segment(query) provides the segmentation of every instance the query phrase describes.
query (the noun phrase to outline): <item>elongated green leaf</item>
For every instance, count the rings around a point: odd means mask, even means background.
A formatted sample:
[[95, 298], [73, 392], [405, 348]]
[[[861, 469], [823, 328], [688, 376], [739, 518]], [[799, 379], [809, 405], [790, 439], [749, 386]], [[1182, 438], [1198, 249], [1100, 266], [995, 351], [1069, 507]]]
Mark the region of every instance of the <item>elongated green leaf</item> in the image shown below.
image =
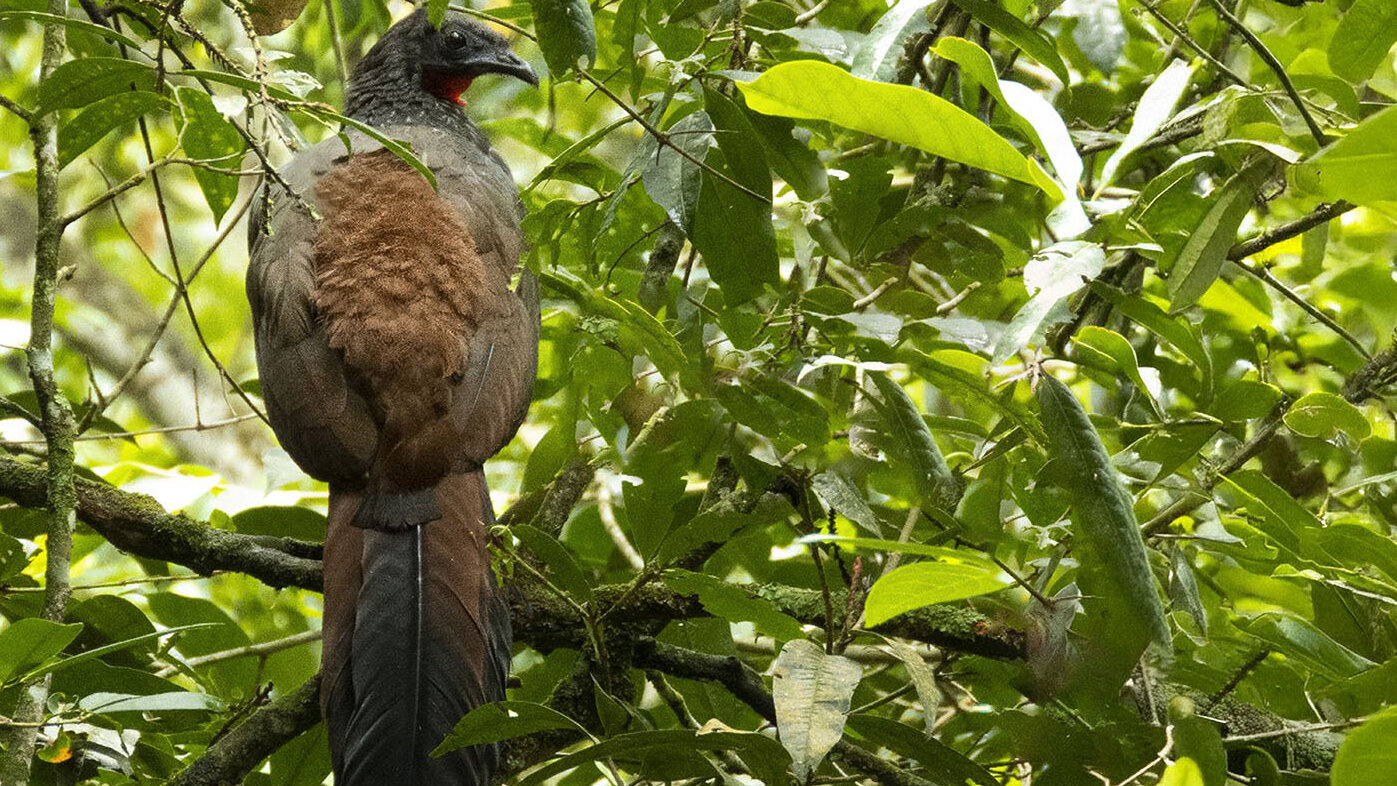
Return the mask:
[[82, 624], [61, 624], [38, 618], [18, 619], [0, 632], [0, 683], [6, 682], [23, 668], [43, 663], [60, 652], [82, 631]]
[[826, 654], [823, 648], [806, 639], [797, 639], [785, 643], [773, 665], [773, 691], [780, 741], [792, 757], [792, 769], [798, 781], [804, 782], [841, 737], [853, 694], [862, 676], [862, 668], [855, 662], [841, 656]]
[[1366, 119], [1338, 141], [1324, 148], [1308, 160], [1290, 168], [1289, 175], [1296, 188], [1331, 200], [1342, 199], [1359, 204], [1368, 204], [1397, 200], [1397, 147], [1392, 146], [1392, 140], [1397, 137], [1397, 107], [1389, 107]]
[[543, 272], [540, 276], [540, 283], [572, 299], [587, 312], [616, 320], [620, 327], [618, 339], [623, 349], [635, 355], [647, 355], [664, 374], [677, 374], [688, 368], [688, 361], [683, 349], [673, 335], [657, 320], [636, 303], [612, 299], [569, 273], [559, 270]]
[[863, 493], [842, 475], [834, 471], [827, 471], [818, 474], [811, 479], [811, 487], [827, 509], [835, 511], [858, 524], [862, 528], [880, 538], [884, 535], [881, 522], [868, 505]]
[[869, 626], [876, 626], [900, 614], [930, 605], [963, 599], [991, 593], [1008, 586], [1013, 581], [996, 566], [970, 562], [957, 563], [924, 561], [900, 567], [877, 581], [869, 592], [865, 608], [866, 621]]
[[154, 67], [139, 62], [117, 58], [85, 58], [64, 62], [44, 81], [40, 89], [35, 115], [40, 115], [54, 110], [79, 108], [117, 93], [132, 90], [152, 90], [154, 85]]
[[868, 713], [857, 713], [848, 718], [848, 728], [870, 746], [886, 747], [898, 755], [917, 762], [930, 780], [936, 783], [955, 784], [975, 784], [979, 786], [1000, 786], [1000, 781], [992, 773], [936, 739], [919, 733], [907, 724]]
[[653, 765], [671, 764], [681, 766], [692, 763], [703, 768], [710, 777], [714, 774], [712, 766], [698, 754], [707, 751], [735, 751], [760, 779], [769, 784], [782, 784], [790, 778], [784, 774], [791, 758], [778, 743], [759, 733], [726, 731], [698, 732], [686, 729], [665, 729], [621, 734], [557, 759], [536, 769], [519, 780], [520, 786], [535, 786], [571, 769], [610, 757], [620, 761], [644, 762]]
[[590, 601], [593, 596], [591, 585], [586, 579], [579, 564], [570, 552], [551, 535], [534, 527], [522, 524], [511, 527], [511, 534], [536, 556], [546, 563], [551, 581], [578, 601]]
[[186, 631], [203, 628], [214, 627], [214, 623], [197, 623], [194, 624], [164, 629], [92, 649], [47, 665], [42, 665], [24, 674], [20, 679], [27, 680], [45, 673], [57, 672], [80, 664], [87, 661], [129, 648], [148, 641], [152, 641], [169, 636], [174, 636]]
[[[1071, 503], [1075, 532], [1092, 545], [1092, 555], [1098, 562], [1119, 596], [1113, 599], [1129, 609], [1133, 618], [1143, 622], [1150, 636], [1166, 650], [1170, 647], [1169, 629], [1150, 568], [1148, 555], [1135, 518], [1132, 499], [1121, 484], [1098, 434], [1081, 405], [1066, 386], [1054, 377], [1045, 375], [1039, 380], [1036, 392], [1049, 442], [1050, 455], [1061, 466]], [[1128, 659], [1133, 664], [1138, 652]]]
[[1261, 639], [1288, 656], [1301, 660], [1310, 668], [1338, 679], [1347, 678], [1375, 667], [1375, 663], [1343, 646], [1307, 620], [1282, 612], [1269, 612], [1238, 623], [1239, 628]]
[[1164, 420], [1164, 413], [1146, 384], [1139, 370], [1138, 359], [1131, 344], [1120, 334], [1097, 326], [1087, 326], [1077, 333], [1073, 340], [1082, 363], [1123, 375], [1135, 385], [1138, 392], [1145, 397], [1158, 418]]
[[1389, 709], [1370, 718], [1357, 728], [1348, 732], [1336, 755], [1330, 775], [1332, 786], [1386, 786], [1393, 772], [1397, 772], [1397, 746], [1392, 745], [1397, 736], [1397, 709]]
[[143, 46], [141, 42], [115, 29], [83, 20], [36, 11], [24, 10], [7, 10], [0, 13], [0, 21], [11, 19], [27, 19], [47, 24], [60, 24], [71, 30], [76, 30], [96, 35], [138, 50]]
[[1169, 65], [1144, 92], [1138, 103], [1131, 127], [1126, 137], [1104, 165], [1097, 187], [1098, 192], [1112, 183], [1115, 176], [1125, 159], [1158, 131], [1173, 116], [1175, 108], [1187, 87], [1193, 72], [1192, 67], [1184, 61], [1174, 60]]
[[881, 372], [870, 372], [867, 377], [872, 380], [879, 396], [872, 402], [883, 423], [881, 446], [907, 465], [926, 505], [953, 511], [960, 494], [960, 484], [952, 473], [919, 410], [901, 386]]
[[996, 4], [982, 0], [955, 0], [956, 4], [970, 12], [973, 17], [1004, 37], [1028, 55], [1051, 70], [1065, 86], [1070, 83], [1070, 75], [1053, 42], [1048, 38]]
[[916, 88], [859, 79], [836, 66], [811, 59], [778, 64], [751, 82], [737, 83], [751, 109], [767, 114], [826, 121], [912, 147], [1038, 187], [1055, 199], [1061, 199], [1061, 190], [1040, 165], [1018, 152], [1009, 142], [973, 116], [948, 101]]
[[1355, 440], [1363, 440], [1371, 434], [1371, 425], [1359, 409], [1341, 396], [1324, 392], [1312, 392], [1303, 396], [1288, 409], [1284, 417], [1285, 424], [1293, 431], [1304, 436], [1327, 438], [1332, 438], [1339, 430]]
[[[182, 145], [191, 158], [205, 161], [221, 168], [237, 170], [246, 147], [244, 139], [231, 124], [215, 107], [210, 97], [201, 89], [182, 87], [177, 89], [176, 94], [185, 112], [185, 125], [181, 138]], [[193, 173], [214, 216], [215, 223], [219, 222], [238, 197], [239, 177], [196, 167]]]
[[132, 122], [137, 118], [169, 105], [169, 100], [153, 92], [139, 91], [124, 91], [89, 104], [74, 118], [60, 127], [58, 138], [60, 168], [65, 167], [111, 131]]
[[[713, 90], [705, 90], [705, 104], [715, 129], [718, 148], [709, 152], [705, 163], [729, 177], [725, 180], [705, 170], [690, 239], [703, 257], [713, 279], [722, 289], [728, 306], [745, 302], [760, 293], [763, 287], [779, 283], [778, 253], [772, 221], [771, 173], [756, 132], [739, 106], [730, 99]], [[741, 184], [746, 190], [735, 187], [728, 179]]]
[[703, 169], [694, 161], [703, 162], [714, 141], [714, 126], [706, 112], [696, 112], [684, 117], [666, 132], [670, 139], [691, 157], [686, 157], [668, 146], [660, 145], [650, 137], [646, 138], [646, 148], [652, 151], [648, 156], [648, 162], [642, 171], [642, 181], [649, 196], [665, 210], [670, 219], [687, 234], [692, 234], [702, 189]]
[[1370, 77], [1383, 60], [1397, 39], [1397, 5], [1389, 0], [1356, 0], [1340, 19], [1328, 46], [1328, 63], [1335, 74], [1354, 83], [1362, 82]]
[[597, 55], [595, 26], [591, 7], [586, 0], [529, 0], [533, 11], [539, 46], [542, 51], [552, 78], [556, 80], [579, 68], [590, 68], [595, 61]]
[[705, 574], [681, 570], [671, 570], [665, 574], [665, 584], [677, 592], [697, 596], [705, 609], [716, 617], [736, 621], [751, 621], [761, 634], [771, 636], [779, 641], [798, 639], [804, 635], [802, 627], [797, 620], [781, 612], [769, 600], [751, 595], [742, 589]]
[[1252, 206], [1253, 192], [1251, 175], [1246, 171], [1236, 174], [1225, 183], [1197, 226], [1189, 235], [1178, 255], [1169, 274], [1170, 312], [1176, 314], [1194, 304], [1219, 277], [1242, 222]]
[[330, 111], [316, 109], [315, 114], [324, 118], [337, 121], [350, 128], [360, 131], [376, 141], [403, 161], [411, 166], [429, 182], [434, 190], [437, 186], [437, 181], [434, 173], [416, 155], [408, 145], [398, 140], [388, 137], [372, 126], [356, 119]]
[[193, 711], [222, 712], [226, 707], [217, 696], [202, 693], [180, 691], [148, 695], [137, 695], [101, 692], [88, 694], [79, 701], [79, 707], [87, 711], [100, 714], [123, 712], [150, 712]]
[[494, 743], [552, 729], [572, 729], [587, 735], [586, 731], [569, 717], [545, 705], [527, 701], [500, 701], [476, 707], [458, 721], [453, 729], [430, 755], [437, 757], [466, 746]]
[[1091, 287], [1093, 292], [1105, 300], [1127, 317], [1172, 345], [1199, 370], [1202, 378], [1205, 402], [1211, 396], [1213, 371], [1211, 358], [1195, 328], [1177, 317], [1171, 316], [1152, 302], [1137, 296], [1129, 296], [1108, 284], [1093, 280]]

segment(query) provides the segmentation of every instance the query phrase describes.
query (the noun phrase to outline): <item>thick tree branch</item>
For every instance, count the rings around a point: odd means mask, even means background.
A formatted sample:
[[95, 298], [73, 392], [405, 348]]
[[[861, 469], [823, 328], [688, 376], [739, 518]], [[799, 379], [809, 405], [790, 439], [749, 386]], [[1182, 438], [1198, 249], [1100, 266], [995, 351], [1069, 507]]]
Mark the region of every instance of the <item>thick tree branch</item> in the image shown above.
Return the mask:
[[214, 743], [192, 764], [171, 781], [171, 786], [238, 786], [264, 760], [278, 749], [320, 721], [319, 692], [319, 675], [294, 690], [252, 713], [246, 720]]
[[[242, 572], [275, 587], [297, 587], [314, 591], [322, 589], [318, 545], [287, 538], [242, 535], [212, 528], [182, 515], [168, 513], [150, 497], [117, 489], [99, 481], [77, 480], [78, 517], [123, 551], [142, 557], [173, 562], [205, 575], [218, 571]], [[877, 631], [999, 660], [1021, 656], [1020, 636], [1013, 631], [994, 633], [985, 617], [967, 608], [938, 605], [903, 615], [877, 627]], [[585, 639], [585, 625], [575, 609], [521, 575], [515, 580], [511, 603], [516, 639], [543, 651], [576, 646]], [[610, 585], [596, 588], [598, 607], [607, 608], [629, 594], [612, 618], [645, 627], [670, 620], [709, 616], [695, 597], [677, 593], [660, 584], [633, 590], [627, 585]], [[824, 607], [820, 590], [771, 584], [742, 586], [747, 591], [774, 604], [781, 611], [807, 624], [823, 625]], [[43, 506], [44, 472], [42, 467], [0, 456], [0, 494], [28, 508]], [[566, 471], [544, 492], [574, 499], [580, 480], [590, 475], [584, 464]], [[512, 508], [501, 520], [514, 519]], [[842, 592], [833, 601], [842, 607]], [[543, 505], [549, 511], [561, 505]]]

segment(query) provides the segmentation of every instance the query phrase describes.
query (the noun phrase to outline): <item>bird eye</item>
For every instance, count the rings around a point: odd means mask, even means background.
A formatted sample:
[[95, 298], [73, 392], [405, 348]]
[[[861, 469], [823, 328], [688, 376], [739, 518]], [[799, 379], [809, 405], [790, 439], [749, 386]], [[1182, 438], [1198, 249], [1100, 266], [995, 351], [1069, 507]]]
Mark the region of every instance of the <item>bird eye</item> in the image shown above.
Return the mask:
[[458, 29], [450, 29], [445, 34], [445, 41], [448, 47], [452, 49], [459, 49], [465, 46], [467, 41], [467, 37], [464, 32]]

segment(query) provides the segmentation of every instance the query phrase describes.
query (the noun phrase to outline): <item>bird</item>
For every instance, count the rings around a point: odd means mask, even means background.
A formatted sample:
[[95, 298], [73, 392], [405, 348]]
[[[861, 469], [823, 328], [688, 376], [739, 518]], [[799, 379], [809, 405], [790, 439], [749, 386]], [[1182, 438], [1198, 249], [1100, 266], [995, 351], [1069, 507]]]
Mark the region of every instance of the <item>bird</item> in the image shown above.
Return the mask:
[[[267, 184], [250, 222], [247, 284], [261, 392], [269, 421], [281, 445], [307, 474], [329, 485], [325, 546], [321, 698], [337, 785], [472, 786], [489, 782], [500, 758], [494, 746], [474, 746], [434, 759], [429, 754], [471, 708], [504, 699], [512, 645], [509, 613], [490, 566], [488, 529], [495, 522], [482, 466], [512, 439], [527, 414], [537, 367], [539, 304], [537, 277], [523, 265], [522, 204], [509, 168], [466, 114], [464, 94], [478, 77], [497, 73], [539, 85], [534, 71], [495, 30], [453, 10], [437, 25], [420, 9], [391, 26], [355, 66], [346, 89], [345, 115], [410, 148], [416, 163], [353, 125], [298, 154]], [[418, 162], [433, 173], [434, 184], [414, 165]]]

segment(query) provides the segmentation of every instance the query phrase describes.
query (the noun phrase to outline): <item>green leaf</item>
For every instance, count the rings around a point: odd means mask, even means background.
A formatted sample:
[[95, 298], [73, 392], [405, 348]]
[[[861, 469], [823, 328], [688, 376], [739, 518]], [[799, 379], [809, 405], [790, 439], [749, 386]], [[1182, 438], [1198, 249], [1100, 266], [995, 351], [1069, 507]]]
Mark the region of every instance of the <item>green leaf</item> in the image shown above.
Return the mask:
[[6, 682], [22, 669], [44, 663], [64, 649], [84, 628], [81, 624], [62, 624], [38, 618], [17, 619], [0, 633], [0, 683]]
[[728, 307], [736, 306], [758, 295], [765, 285], [776, 285], [780, 281], [776, 240], [772, 224], [771, 173], [756, 132], [740, 107], [730, 99], [712, 90], [705, 90], [705, 104], [715, 129], [718, 148], [709, 152], [706, 163], [757, 195], [741, 190], [710, 172], [703, 172], [702, 187], [690, 237], [695, 247], [702, 256], [712, 278], [722, 288]]
[[24, 674], [21, 679], [28, 680], [38, 675], [60, 671], [77, 665], [85, 661], [95, 659], [149, 641], [154, 641], [167, 636], [172, 636], [190, 630], [212, 627], [213, 623], [199, 623], [156, 631], [92, 649], [47, 665], [41, 665]]
[[511, 527], [510, 531], [525, 547], [547, 565], [550, 580], [561, 589], [580, 602], [590, 601], [593, 596], [591, 585], [586, 579], [580, 566], [569, 550], [550, 535], [534, 527], [522, 524]]
[[692, 234], [703, 183], [703, 170], [697, 162], [703, 162], [714, 140], [714, 126], [707, 113], [701, 111], [687, 115], [666, 131], [667, 136], [693, 159], [687, 158], [668, 146], [658, 144], [652, 137], [646, 136], [641, 152], [646, 153], [647, 163], [642, 171], [642, 181], [649, 196], [665, 210], [670, 219], [687, 234]]
[[956, 4], [970, 13], [976, 19], [1004, 37], [1028, 55], [1051, 70], [1065, 86], [1071, 83], [1068, 70], [1051, 39], [1025, 24], [1022, 20], [993, 3], [982, 0], [955, 0]]
[[1128, 156], [1136, 150], [1157, 132], [1171, 118], [1191, 79], [1193, 68], [1183, 60], [1173, 60], [1163, 72], [1158, 75], [1140, 98], [1127, 136], [1108, 159], [1097, 182], [1097, 193], [1112, 183], [1117, 172]]
[[150, 91], [154, 86], [154, 68], [143, 63], [119, 58], [82, 58], [63, 63], [42, 83], [34, 115], [41, 115], [53, 110], [78, 108], [121, 92], [128, 92], [132, 89]]
[[777, 742], [759, 733], [726, 731], [706, 732], [683, 729], [667, 729], [621, 734], [556, 759], [534, 770], [519, 780], [519, 786], [535, 786], [573, 768], [610, 758], [623, 762], [641, 762], [646, 768], [653, 767], [665, 770], [650, 780], [682, 780], [702, 773], [711, 778], [716, 775], [712, 764], [700, 754], [711, 751], [732, 751], [741, 757], [759, 779], [766, 783], [781, 786], [789, 780], [785, 775], [790, 758]]
[[1371, 717], [1361, 725], [1347, 733], [1336, 755], [1330, 775], [1332, 786], [1387, 786], [1393, 772], [1397, 772], [1397, 746], [1392, 745], [1397, 736], [1397, 709], [1389, 709]]
[[476, 707], [458, 721], [453, 729], [430, 754], [435, 758], [455, 750], [474, 745], [494, 743], [553, 729], [571, 729], [590, 737], [585, 730], [569, 717], [545, 705], [526, 701], [500, 701]]
[[83, 710], [99, 714], [107, 714], [121, 712], [155, 712], [186, 711], [223, 712], [226, 707], [220, 699], [209, 694], [180, 691], [148, 695], [138, 695], [100, 692], [90, 694], [81, 698], [78, 705]]
[[772, 693], [775, 705], [780, 741], [792, 758], [792, 769], [798, 781], [805, 782], [842, 736], [852, 697], [862, 677], [862, 669], [856, 662], [841, 656], [827, 654], [822, 647], [804, 638], [786, 642], [772, 666], [774, 676]]
[[1165, 770], [1157, 786], [1206, 786], [1203, 776], [1197, 764], [1191, 759], [1185, 757], [1177, 760]]
[[1101, 297], [1128, 318], [1145, 328], [1174, 347], [1199, 370], [1207, 397], [1211, 395], [1213, 371], [1211, 357], [1203, 344], [1197, 328], [1180, 318], [1170, 315], [1154, 303], [1139, 296], [1130, 296], [1110, 285], [1094, 280], [1091, 285], [1093, 293]]
[[900, 756], [916, 761], [930, 780], [935, 783], [956, 784], [972, 783], [981, 786], [1000, 786], [1000, 781], [992, 773], [957, 751], [934, 738], [921, 734], [907, 724], [868, 713], [855, 713], [848, 718], [848, 728], [871, 747], [885, 747]]
[[1336, 679], [1349, 678], [1369, 669], [1376, 668], [1377, 664], [1343, 646], [1307, 620], [1284, 612], [1267, 612], [1248, 620], [1242, 620], [1237, 623], [1239, 629], [1261, 639], [1275, 649], [1302, 662], [1309, 668]]
[[1123, 375], [1133, 383], [1140, 395], [1144, 396], [1159, 419], [1164, 420], [1164, 413], [1146, 385], [1139, 369], [1137, 356], [1131, 344], [1120, 334], [1098, 326], [1086, 326], [1072, 338], [1077, 350], [1076, 357], [1080, 362], [1097, 367], [1109, 372]]
[[[176, 94], [185, 112], [185, 123], [181, 138], [182, 146], [190, 158], [201, 160], [222, 168], [237, 170], [247, 143], [226, 118], [217, 110], [208, 94], [198, 88], [182, 87], [176, 90]], [[239, 188], [239, 177], [195, 166], [193, 173], [203, 192], [217, 225], [236, 200]]]
[[59, 24], [69, 29], [96, 35], [138, 50], [142, 48], [142, 43], [110, 27], [86, 21], [38, 11], [23, 10], [0, 11], [0, 21], [11, 19], [27, 19], [45, 24]]
[[586, 0], [531, 0], [538, 43], [552, 77], [555, 81], [579, 68], [590, 68], [595, 61], [597, 54], [595, 26], [591, 7]]
[[952, 473], [918, 408], [900, 385], [881, 372], [869, 372], [867, 376], [874, 384], [879, 396], [870, 399], [883, 425], [879, 430], [881, 446], [888, 451], [909, 470], [925, 505], [954, 511], [961, 491], [960, 483]]
[[356, 119], [330, 111], [318, 108], [312, 113], [325, 119], [337, 121], [368, 136], [396, 155], [403, 161], [411, 166], [429, 182], [434, 190], [438, 187], [434, 172], [419, 159], [408, 145], [398, 140], [390, 138], [371, 126]]
[[826, 509], [834, 511], [857, 523], [860, 527], [878, 537], [884, 536], [881, 522], [869, 506], [862, 492], [840, 473], [831, 470], [817, 474], [811, 480], [811, 487]]
[[1341, 17], [1330, 41], [1328, 52], [1328, 64], [1335, 74], [1355, 84], [1367, 80], [1382, 62], [1397, 39], [1397, 5], [1389, 0], [1356, 0]]
[[449, 3], [449, 0], [428, 0], [427, 4], [428, 18], [429, 23], [434, 27], [439, 29], [444, 20]]
[[869, 626], [874, 627], [900, 614], [930, 605], [974, 597], [998, 591], [1013, 582], [996, 566], [987, 566], [978, 562], [937, 562], [925, 561], [899, 567], [876, 582], [868, 594], [865, 609], [866, 621]]
[[1029, 345], [1059, 304], [1099, 275], [1105, 266], [1105, 253], [1099, 245], [1082, 241], [1063, 241], [1042, 249], [1030, 259], [1024, 270], [1024, 284], [1033, 295], [1019, 310], [996, 342], [992, 359], [997, 363], [1002, 362], [1020, 350]]
[[854, 55], [851, 72], [859, 78], [884, 82], [897, 82], [899, 62], [903, 59], [907, 41], [914, 36], [929, 32], [931, 27], [927, 10], [938, 0], [899, 0], [881, 16], [871, 29]]
[[1240, 379], [1223, 388], [1208, 409], [1211, 414], [1225, 422], [1238, 422], [1265, 416], [1272, 410], [1283, 394], [1280, 389], [1271, 384], [1251, 379]]
[[804, 119], [821, 120], [903, 144], [1040, 188], [1055, 200], [1062, 197], [1060, 188], [1040, 165], [1019, 153], [1014, 146], [968, 112], [945, 100], [914, 87], [862, 80], [833, 65], [809, 59], [780, 63], [751, 82], [737, 83], [751, 109], [762, 113]]
[[683, 349], [672, 333], [636, 302], [615, 300], [561, 268], [554, 271], [542, 271], [540, 281], [544, 286], [570, 298], [586, 313], [613, 319], [619, 324], [618, 342], [622, 350], [632, 355], [646, 355], [665, 375], [677, 375], [689, 369], [689, 361]]
[[1170, 298], [1170, 312], [1176, 314], [1193, 305], [1219, 277], [1242, 222], [1252, 207], [1254, 193], [1253, 184], [1255, 169], [1250, 168], [1236, 174], [1223, 185], [1198, 224], [1190, 231], [1169, 272], [1168, 287]]
[[1397, 147], [1392, 146], [1392, 139], [1397, 138], [1397, 107], [1389, 107], [1369, 117], [1336, 142], [1322, 149], [1308, 160], [1290, 168], [1289, 175], [1294, 186], [1299, 190], [1332, 200], [1342, 199], [1362, 205], [1397, 200]]
[[702, 573], [675, 569], [666, 572], [664, 579], [666, 585], [676, 592], [697, 596], [704, 609], [720, 619], [752, 622], [761, 634], [771, 636], [781, 642], [804, 637], [803, 629], [797, 620], [779, 611], [770, 601], [750, 594], [741, 588]]
[[1325, 392], [1312, 392], [1303, 396], [1290, 407], [1284, 416], [1284, 421], [1291, 430], [1303, 436], [1331, 439], [1340, 430], [1357, 442], [1368, 437], [1372, 431], [1370, 422], [1357, 407], [1341, 396]]
[[[1122, 485], [1096, 430], [1081, 405], [1066, 385], [1048, 374], [1039, 379], [1036, 394], [1048, 440], [1049, 455], [1060, 465], [1070, 499], [1075, 531], [1091, 545], [1091, 554], [1119, 596], [1112, 598], [1144, 625], [1149, 634], [1166, 652], [1170, 646], [1169, 629], [1150, 568], [1148, 554], [1134, 515], [1133, 500]], [[1138, 655], [1137, 651], [1129, 660], [1133, 662]]]
[[327, 518], [317, 511], [297, 506], [259, 506], [242, 510], [231, 517], [230, 524], [235, 531], [250, 535], [268, 535], [294, 538], [311, 541], [324, 541], [327, 529]]

